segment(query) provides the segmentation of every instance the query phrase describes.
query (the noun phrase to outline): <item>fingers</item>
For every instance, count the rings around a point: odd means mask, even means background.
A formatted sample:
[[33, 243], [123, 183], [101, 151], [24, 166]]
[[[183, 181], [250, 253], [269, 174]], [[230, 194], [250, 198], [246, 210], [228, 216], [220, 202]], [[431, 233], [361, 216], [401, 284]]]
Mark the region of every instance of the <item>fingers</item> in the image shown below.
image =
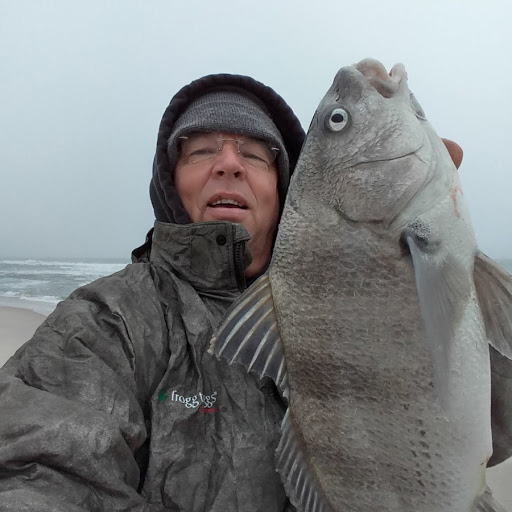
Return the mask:
[[442, 140], [450, 155], [457, 169], [459, 168], [463, 158], [463, 150], [458, 144], [453, 141], [448, 139], [442, 138]]

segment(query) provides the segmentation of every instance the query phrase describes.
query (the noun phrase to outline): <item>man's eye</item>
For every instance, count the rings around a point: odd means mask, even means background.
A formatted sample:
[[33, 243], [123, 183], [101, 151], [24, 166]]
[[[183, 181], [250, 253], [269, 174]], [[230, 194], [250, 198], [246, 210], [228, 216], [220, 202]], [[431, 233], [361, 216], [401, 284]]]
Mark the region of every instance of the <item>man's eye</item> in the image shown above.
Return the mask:
[[215, 148], [211, 147], [202, 147], [204, 148], [199, 148], [195, 149], [189, 153], [189, 156], [194, 156], [211, 155], [215, 154], [217, 151]]
[[199, 147], [191, 148], [187, 154], [187, 158], [188, 162], [193, 164], [208, 160], [214, 157], [219, 151], [213, 146], [201, 146]]
[[269, 165], [269, 158], [265, 155], [256, 152], [242, 151], [242, 155], [246, 160], [251, 161], [258, 163], [263, 163], [267, 165]]

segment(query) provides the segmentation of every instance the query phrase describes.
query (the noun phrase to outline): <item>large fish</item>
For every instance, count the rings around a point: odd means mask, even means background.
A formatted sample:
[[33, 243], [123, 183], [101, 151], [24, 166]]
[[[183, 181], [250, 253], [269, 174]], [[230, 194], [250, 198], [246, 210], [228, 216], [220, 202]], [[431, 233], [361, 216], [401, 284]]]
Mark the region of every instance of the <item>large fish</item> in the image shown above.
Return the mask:
[[274, 380], [288, 403], [277, 454], [277, 467], [292, 503], [301, 511], [347, 511], [460, 512], [502, 510], [485, 486], [485, 466], [492, 452], [490, 411], [492, 398], [488, 342], [507, 363], [511, 357], [511, 277], [478, 251], [453, 160], [408, 88], [404, 67], [396, 64], [389, 74], [378, 61], [367, 59], [354, 66], [341, 68], [315, 113], [288, 194], [269, 270], [236, 302], [223, 321], [212, 345], [215, 353]]

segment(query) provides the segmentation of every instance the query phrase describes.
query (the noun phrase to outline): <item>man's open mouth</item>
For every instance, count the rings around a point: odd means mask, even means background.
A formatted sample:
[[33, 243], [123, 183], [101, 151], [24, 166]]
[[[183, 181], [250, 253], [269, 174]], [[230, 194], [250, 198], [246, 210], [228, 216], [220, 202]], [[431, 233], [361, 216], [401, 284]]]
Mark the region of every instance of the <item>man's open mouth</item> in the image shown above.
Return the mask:
[[232, 199], [220, 199], [208, 204], [209, 208], [210, 207], [237, 208], [246, 209], [248, 207]]

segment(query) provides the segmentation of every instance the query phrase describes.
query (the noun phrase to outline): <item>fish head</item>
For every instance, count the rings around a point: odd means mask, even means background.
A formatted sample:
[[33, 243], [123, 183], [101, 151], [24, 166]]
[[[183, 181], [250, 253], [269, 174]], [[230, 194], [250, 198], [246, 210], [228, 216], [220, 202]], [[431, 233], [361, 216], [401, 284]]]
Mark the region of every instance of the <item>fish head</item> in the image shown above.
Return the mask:
[[313, 188], [318, 197], [351, 221], [381, 223], [387, 226], [399, 215], [414, 196], [434, 176], [438, 152], [443, 151], [450, 158], [441, 141], [426, 120], [423, 110], [408, 88], [406, 72], [403, 65], [397, 63], [388, 74], [382, 63], [372, 59], [365, 59], [357, 64], [339, 69], [332, 85], [322, 100], [313, 118], [297, 169], [298, 175], [302, 168], [314, 169], [317, 177], [308, 176], [315, 181]]

